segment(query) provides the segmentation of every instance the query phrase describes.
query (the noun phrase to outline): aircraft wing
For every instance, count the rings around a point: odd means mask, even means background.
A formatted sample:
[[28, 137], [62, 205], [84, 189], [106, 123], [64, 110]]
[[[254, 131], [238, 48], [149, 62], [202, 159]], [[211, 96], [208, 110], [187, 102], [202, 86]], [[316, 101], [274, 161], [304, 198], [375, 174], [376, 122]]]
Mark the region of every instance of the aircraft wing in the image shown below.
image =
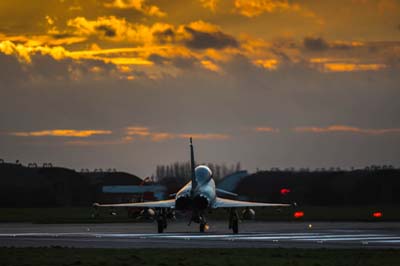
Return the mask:
[[92, 206], [99, 207], [128, 207], [147, 208], [174, 208], [175, 206], [175, 199], [171, 199], [169, 200], [156, 201], [144, 202], [130, 203], [110, 204], [102, 204], [94, 203], [94, 205]]
[[233, 200], [217, 197], [215, 202], [214, 204], [214, 208], [232, 208], [251, 207], [287, 207], [291, 206], [290, 204], [272, 203], [265, 203], [257, 202], [243, 201]]

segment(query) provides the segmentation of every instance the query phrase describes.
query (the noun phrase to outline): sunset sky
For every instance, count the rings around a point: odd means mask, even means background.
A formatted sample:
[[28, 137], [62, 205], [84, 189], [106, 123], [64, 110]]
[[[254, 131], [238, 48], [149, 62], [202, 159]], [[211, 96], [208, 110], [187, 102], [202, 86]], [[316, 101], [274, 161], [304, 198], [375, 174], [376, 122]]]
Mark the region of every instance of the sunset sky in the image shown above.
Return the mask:
[[239, 161], [250, 171], [275, 167], [362, 167], [373, 164], [400, 164], [400, 0], [340, 0], [336, 1], [304, 0], [47, 0], [38, 1], [2, 0], [0, 7], [0, 158], [9, 161], [20, 160], [23, 164], [48, 162], [72, 168], [117, 168], [143, 177], [154, 173], [156, 165], [189, 160], [188, 136], [195, 138], [197, 162], [234, 163]]

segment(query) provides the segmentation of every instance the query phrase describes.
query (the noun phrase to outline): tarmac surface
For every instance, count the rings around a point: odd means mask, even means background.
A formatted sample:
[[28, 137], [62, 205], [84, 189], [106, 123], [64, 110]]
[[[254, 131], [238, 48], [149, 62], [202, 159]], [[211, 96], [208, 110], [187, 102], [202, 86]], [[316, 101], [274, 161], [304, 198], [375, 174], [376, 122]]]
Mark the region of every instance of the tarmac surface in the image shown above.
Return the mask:
[[244, 221], [240, 223], [239, 234], [232, 234], [227, 227], [227, 222], [210, 222], [210, 229], [205, 233], [198, 233], [198, 224], [188, 225], [182, 222], [171, 222], [163, 234], [156, 234], [156, 224], [151, 222], [146, 223], [116, 224], [40, 224], [18, 223], [0, 223], [0, 247], [48, 247], [53, 246], [87, 248], [275, 248], [279, 247], [288, 248], [345, 248], [400, 249], [400, 223], [381, 222], [266, 222]]

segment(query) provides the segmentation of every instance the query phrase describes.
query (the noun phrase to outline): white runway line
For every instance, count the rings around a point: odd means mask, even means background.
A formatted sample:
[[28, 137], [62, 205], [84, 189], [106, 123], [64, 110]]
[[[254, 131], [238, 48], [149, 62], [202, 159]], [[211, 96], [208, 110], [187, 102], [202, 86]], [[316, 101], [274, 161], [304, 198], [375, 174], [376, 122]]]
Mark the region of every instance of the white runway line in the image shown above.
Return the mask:
[[[314, 235], [294, 236], [282, 236], [278, 234], [277, 235], [271, 236], [259, 236], [243, 237], [240, 239], [253, 240], [271, 240], [275, 239], [280, 240], [317, 240], [330, 239], [342, 237], [348, 238], [346, 237], [357, 237], [361, 235], [353, 235], [355, 234], [349, 235], [331, 235], [333, 234], [328, 235], [324, 235], [322, 234], [318, 235]], [[378, 236], [383, 236], [385, 235], [380, 235], [373, 234], [369, 235], [362, 235], [365, 236], [369, 237]]]
[[67, 238], [73, 241], [88, 241], [86, 242], [96, 241], [102, 238], [119, 241], [150, 240], [195, 240], [222, 241], [269, 241], [276, 242], [280, 241], [303, 242], [316, 242], [320, 243], [329, 242], [335, 242], [342, 243], [359, 241], [357, 242], [383, 244], [392, 244], [396, 246], [400, 243], [400, 235], [388, 234], [359, 234], [355, 233], [351, 234], [317, 233], [278, 233], [274, 234], [268, 233], [257, 233], [239, 234], [235, 235], [231, 234], [209, 234], [193, 233], [189, 234], [185, 233], [147, 234], [135, 234], [113, 233], [97, 233], [77, 232], [75, 233], [14, 233], [0, 234], [0, 239], [9, 237], [29, 239], [33, 241], [36, 239], [41, 240], [54, 240], [62, 238]]
[[400, 245], [400, 239], [397, 239], [393, 240], [379, 240], [371, 241], [369, 242], [378, 243], [399, 243]]

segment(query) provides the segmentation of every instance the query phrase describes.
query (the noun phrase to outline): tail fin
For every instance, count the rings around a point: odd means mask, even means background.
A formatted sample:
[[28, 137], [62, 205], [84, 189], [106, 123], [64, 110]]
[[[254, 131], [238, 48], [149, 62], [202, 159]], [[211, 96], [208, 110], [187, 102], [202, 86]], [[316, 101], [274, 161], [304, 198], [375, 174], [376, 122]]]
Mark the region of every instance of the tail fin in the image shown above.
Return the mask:
[[194, 152], [192, 140], [192, 138], [190, 138], [190, 147], [191, 165], [191, 174], [192, 188], [191, 190], [192, 196], [197, 186], [197, 181], [195, 177], [195, 167]]

